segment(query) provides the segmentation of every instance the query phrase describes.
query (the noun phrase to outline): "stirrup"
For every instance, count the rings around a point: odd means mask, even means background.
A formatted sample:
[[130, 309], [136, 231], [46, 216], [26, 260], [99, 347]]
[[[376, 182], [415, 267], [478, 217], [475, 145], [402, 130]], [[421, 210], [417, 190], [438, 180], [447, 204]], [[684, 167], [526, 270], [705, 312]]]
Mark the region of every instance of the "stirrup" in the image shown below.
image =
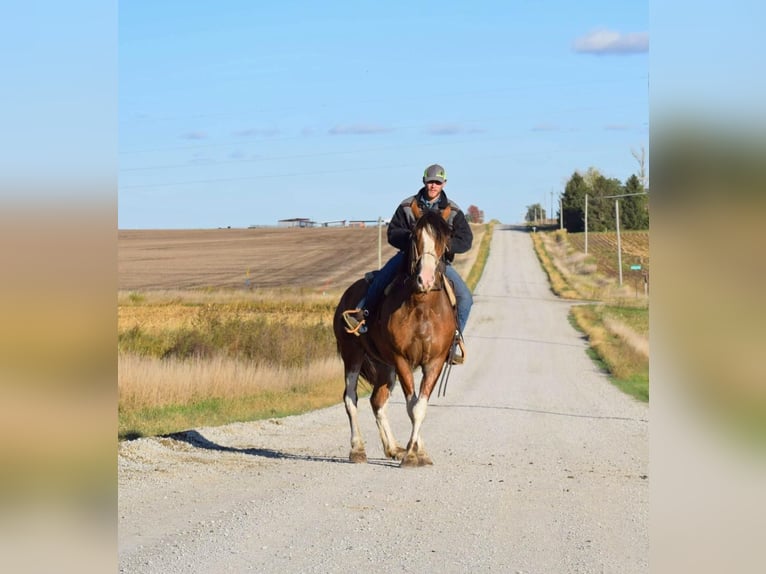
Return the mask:
[[[455, 365], [459, 365], [464, 363], [466, 355], [465, 348], [463, 341], [462, 336], [458, 331], [456, 331], [455, 340], [452, 347], [450, 355], [450, 364]], [[458, 347], [460, 351], [460, 355], [457, 352]]]
[[350, 309], [342, 312], [343, 319], [346, 324], [345, 331], [356, 336], [366, 332], [366, 318], [359, 321], [355, 315], [359, 314], [363, 314], [363, 310], [358, 308], [354, 309]]

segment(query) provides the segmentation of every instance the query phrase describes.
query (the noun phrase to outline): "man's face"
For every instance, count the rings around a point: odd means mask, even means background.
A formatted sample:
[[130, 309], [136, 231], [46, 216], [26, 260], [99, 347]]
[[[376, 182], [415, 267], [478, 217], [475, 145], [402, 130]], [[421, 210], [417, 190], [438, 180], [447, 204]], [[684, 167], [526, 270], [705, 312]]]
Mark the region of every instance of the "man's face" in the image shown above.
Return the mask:
[[444, 183], [439, 182], [435, 181], [428, 181], [425, 185], [426, 190], [426, 194], [429, 200], [432, 201], [439, 196], [442, 190]]

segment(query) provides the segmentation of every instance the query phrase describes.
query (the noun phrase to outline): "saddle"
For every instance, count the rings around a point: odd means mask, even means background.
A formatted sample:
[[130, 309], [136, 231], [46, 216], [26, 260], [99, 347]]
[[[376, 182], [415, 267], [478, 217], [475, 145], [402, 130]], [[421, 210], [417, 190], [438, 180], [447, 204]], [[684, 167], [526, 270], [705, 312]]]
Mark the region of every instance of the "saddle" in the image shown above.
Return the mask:
[[[358, 319], [361, 309], [355, 308], [343, 311], [342, 315], [346, 326], [346, 331], [357, 336], [361, 335], [360, 330], [366, 322], [366, 318]], [[452, 283], [444, 277], [443, 284], [452, 308], [456, 311], [456, 306], [457, 302]], [[397, 276], [383, 289], [384, 296], [388, 296], [394, 285], [401, 278]], [[378, 270], [366, 272], [364, 276], [365, 281], [370, 285], [373, 281]]]
[[[447, 280], [445, 275], [443, 283], [444, 288], [448, 296], [451, 306], [455, 309], [457, 302], [456, 297], [454, 292], [454, 288], [451, 281]], [[375, 275], [379, 272], [376, 270], [365, 273], [364, 277], [369, 285], [373, 282]], [[400, 278], [396, 277], [384, 289], [384, 295], [388, 296], [395, 283]]]

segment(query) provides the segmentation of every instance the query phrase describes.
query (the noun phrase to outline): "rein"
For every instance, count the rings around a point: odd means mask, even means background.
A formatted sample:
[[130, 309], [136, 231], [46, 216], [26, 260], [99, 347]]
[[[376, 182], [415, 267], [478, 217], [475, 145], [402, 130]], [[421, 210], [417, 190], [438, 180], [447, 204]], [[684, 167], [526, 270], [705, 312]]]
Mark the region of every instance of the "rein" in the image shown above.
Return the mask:
[[[423, 254], [419, 254], [414, 240], [410, 247], [410, 276], [414, 276], [418, 263], [426, 256], [432, 256], [435, 262], [439, 276], [443, 277], [443, 264], [435, 252], [431, 251], [427, 251]], [[423, 214], [423, 211], [418, 204], [417, 200], [414, 198], [410, 205], [410, 207], [416, 220], [420, 219]], [[451, 206], [447, 205], [445, 209], [440, 212], [442, 218], [447, 222], [451, 212]]]
[[410, 255], [410, 277], [414, 276], [417, 268], [417, 266], [424, 257], [428, 256], [433, 257], [439, 276], [443, 276], [443, 263], [434, 251], [427, 251], [422, 254], [418, 254], [417, 246], [414, 240], [411, 244]]

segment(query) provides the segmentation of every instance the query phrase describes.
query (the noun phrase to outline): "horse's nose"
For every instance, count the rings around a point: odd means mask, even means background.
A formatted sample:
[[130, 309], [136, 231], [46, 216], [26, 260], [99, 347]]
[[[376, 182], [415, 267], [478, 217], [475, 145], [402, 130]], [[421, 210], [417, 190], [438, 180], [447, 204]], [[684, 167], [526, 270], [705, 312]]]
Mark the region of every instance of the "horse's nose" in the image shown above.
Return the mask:
[[417, 275], [417, 285], [421, 292], [426, 292], [433, 288], [435, 281], [435, 274], [422, 271]]

